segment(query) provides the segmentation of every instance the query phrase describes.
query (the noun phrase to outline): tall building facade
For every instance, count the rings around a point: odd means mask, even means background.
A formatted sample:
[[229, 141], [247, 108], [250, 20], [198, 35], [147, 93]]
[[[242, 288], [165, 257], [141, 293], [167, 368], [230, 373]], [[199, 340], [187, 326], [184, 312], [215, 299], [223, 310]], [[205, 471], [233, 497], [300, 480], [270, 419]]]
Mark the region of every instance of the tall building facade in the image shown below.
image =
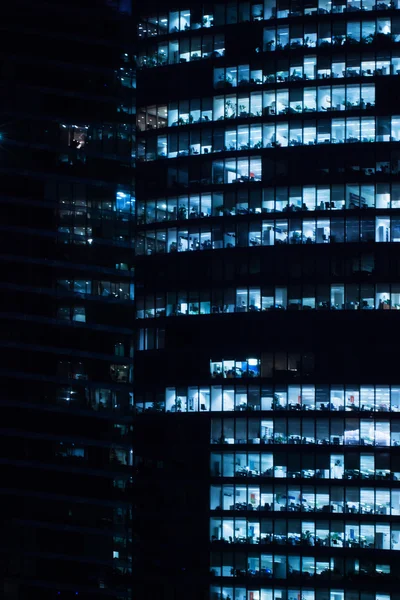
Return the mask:
[[138, 456], [135, 507], [137, 551], [136, 589], [140, 598], [235, 600], [396, 600], [398, 596], [400, 535], [400, 377], [397, 370], [400, 296], [400, 109], [400, 4], [395, 0], [262, 0], [205, 3], [149, 2], [139, 9], [138, 29], [136, 307], [135, 405], [137, 422], [135, 446]]
[[2, 350], [0, 411], [1, 417], [1, 519], [0, 596], [6, 600], [131, 598], [132, 556], [132, 453], [133, 285], [133, 260], [135, 79], [129, 1], [33, 2], [17, 0], [2, 7], [0, 174], [2, 297], [0, 345]]

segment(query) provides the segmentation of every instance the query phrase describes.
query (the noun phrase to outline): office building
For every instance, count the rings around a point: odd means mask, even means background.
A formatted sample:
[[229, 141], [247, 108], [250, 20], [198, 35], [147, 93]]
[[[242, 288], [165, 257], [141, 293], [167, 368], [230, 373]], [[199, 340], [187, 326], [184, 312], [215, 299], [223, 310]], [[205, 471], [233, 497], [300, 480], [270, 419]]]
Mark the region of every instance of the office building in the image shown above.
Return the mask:
[[0, 129], [2, 312], [1, 343], [1, 523], [0, 596], [7, 600], [130, 599], [132, 587], [132, 454], [133, 282], [133, 258], [135, 81], [129, 3], [111, 0], [55, 2], [16, 0], [2, 6], [1, 112]]
[[398, 599], [400, 534], [400, 376], [397, 368], [400, 296], [400, 108], [400, 6], [397, 0], [254, 0], [206, 3], [175, 0], [145, 3], [139, 9], [137, 36], [137, 178], [135, 407], [136, 411], [137, 492], [135, 512], [138, 568], [134, 575], [138, 597], [174, 600], [392, 600]]

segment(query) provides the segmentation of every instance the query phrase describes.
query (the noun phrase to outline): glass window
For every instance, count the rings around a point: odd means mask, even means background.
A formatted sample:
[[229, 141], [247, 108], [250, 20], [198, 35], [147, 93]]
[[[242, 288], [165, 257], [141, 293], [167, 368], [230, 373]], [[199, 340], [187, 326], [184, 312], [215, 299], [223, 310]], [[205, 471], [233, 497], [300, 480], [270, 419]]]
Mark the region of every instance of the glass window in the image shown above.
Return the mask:
[[317, 130], [317, 143], [319, 144], [323, 144], [330, 143], [331, 139], [331, 122], [326, 119], [322, 119], [318, 121]]
[[280, 122], [276, 124], [276, 145], [282, 147], [287, 147], [288, 145], [288, 123], [280, 123]]
[[264, 39], [263, 43], [264, 51], [273, 51], [275, 50], [276, 42], [276, 31], [275, 27], [268, 27], [264, 28]]
[[315, 112], [317, 108], [316, 103], [316, 89], [315, 87], [313, 88], [305, 88], [304, 91], [304, 112]]
[[348, 143], [355, 142], [360, 142], [360, 119], [348, 118], [346, 120], [346, 140]]
[[175, 11], [177, 12], [170, 12], [169, 15], [169, 32], [171, 33], [180, 31], [179, 30], [179, 12]]
[[305, 121], [304, 124], [303, 136], [304, 138], [304, 145], [312, 145], [316, 144], [317, 140], [317, 136], [316, 127], [315, 121]]
[[308, 80], [312, 80], [316, 79], [316, 56], [306, 56], [304, 59], [304, 78]]
[[325, 112], [332, 109], [331, 91], [330, 87], [321, 86], [317, 88], [318, 90], [318, 111], [325, 111]]
[[277, 114], [287, 114], [289, 111], [289, 103], [288, 90], [278, 90], [277, 93]]
[[361, 142], [375, 142], [375, 118], [363, 117], [361, 119]]

